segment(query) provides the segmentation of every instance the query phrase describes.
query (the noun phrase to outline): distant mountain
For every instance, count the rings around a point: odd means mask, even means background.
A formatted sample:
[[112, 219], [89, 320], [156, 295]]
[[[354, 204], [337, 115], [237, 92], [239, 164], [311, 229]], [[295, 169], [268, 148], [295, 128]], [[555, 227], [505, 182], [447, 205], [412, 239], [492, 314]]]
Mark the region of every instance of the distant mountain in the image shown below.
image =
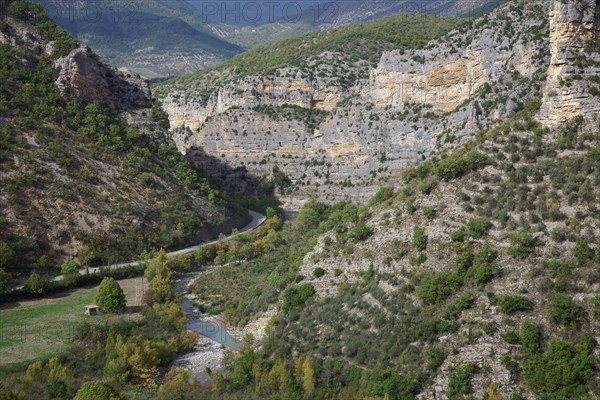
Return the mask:
[[398, 13], [407, 13], [411, 14], [424, 13], [439, 16], [467, 16], [488, 11], [495, 5], [499, 4], [502, 0], [477, 0], [473, 1], [457, 0], [422, 0], [418, 1], [400, 0], [302, 0], [298, 1], [290, 0], [284, 0], [276, 2], [266, 0], [247, 2], [242, 2], [230, 0], [212, 1], [196, 0], [186, 0], [212, 22], [236, 26], [257, 26], [272, 23], [284, 24], [301, 22], [314, 27], [330, 27], [359, 22], [375, 19]]
[[188, 73], [216, 64], [244, 50], [240, 47], [214, 35], [207, 26], [205, 18], [193, 7], [183, 0], [142, 0], [124, 3], [111, 0], [75, 1], [70, 0], [40, 0], [50, 17], [58, 24], [81, 41], [93, 48], [109, 63], [150, 78]]
[[242, 2], [226, 0], [215, 1], [193, 0], [135, 0], [124, 2], [113, 0], [36, 0], [41, 3], [54, 21], [84, 43], [95, 49], [108, 63], [151, 78], [186, 74], [218, 64], [247, 49], [315, 30], [371, 20], [398, 13], [425, 13], [441, 16], [452, 16], [477, 14], [501, 0], [423, 0], [418, 2], [401, 0], [299, 0]]

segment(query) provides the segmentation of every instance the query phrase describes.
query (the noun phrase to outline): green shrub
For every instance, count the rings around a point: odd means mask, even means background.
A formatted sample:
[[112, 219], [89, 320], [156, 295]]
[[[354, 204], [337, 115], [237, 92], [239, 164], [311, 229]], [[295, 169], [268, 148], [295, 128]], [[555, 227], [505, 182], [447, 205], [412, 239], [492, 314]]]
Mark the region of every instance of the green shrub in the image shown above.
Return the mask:
[[524, 296], [517, 295], [515, 296], [508, 295], [504, 295], [497, 298], [497, 302], [503, 312], [510, 315], [516, 312], [520, 312], [529, 311], [533, 310], [533, 304], [530, 299]]
[[584, 313], [582, 307], [578, 304], [569, 296], [565, 294], [560, 293], [552, 296], [548, 311], [550, 320], [554, 323], [574, 328], [578, 328], [584, 321]]
[[456, 275], [452, 273], [443, 271], [429, 276], [423, 279], [418, 288], [417, 291], [418, 296], [424, 301], [429, 304], [438, 304], [444, 301], [452, 294], [457, 283]]
[[427, 247], [428, 239], [423, 229], [419, 227], [415, 227], [413, 231], [413, 244], [415, 247], [419, 252], [425, 251]]
[[493, 263], [493, 259], [497, 256], [492, 251], [489, 245], [485, 245], [481, 250], [476, 253], [473, 259], [471, 267], [466, 271], [466, 276], [470, 281], [481, 289], [494, 278], [497, 272], [497, 268]]
[[508, 331], [503, 334], [502, 337], [507, 343], [511, 344], [516, 345], [520, 343], [520, 338], [518, 334], [516, 332], [512, 331]]
[[7, 270], [9, 270], [14, 267], [17, 259], [14, 250], [6, 243], [0, 240], [0, 268]]
[[486, 335], [491, 335], [495, 333], [497, 329], [497, 324], [493, 321], [482, 322], [481, 327], [482, 329]]
[[487, 235], [488, 231], [493, 227], [492, 223], [486, 218], [473, 218], [466, 224], [469, 229], [469, 234], [475, 239], [479, 239]]
[[466, 230], [462, 227], [458, 229], [457, 230], [450, 233], [450, 237], [453, 242], [460, 242], [458, 243], [464, 242], [467, 236], [467, 234]]
[[534, 238], [528, 231], [523, 228], [518, 231], [512, 234], [510, 238], [510, 243], [509, 254], [513, 257], [519, 259], [523, 259], [529, 256], [534, 250], [536, 246], [540, 244], [538, 240]]
[[319, 278], [325, 275], [325, 270], [323, 268], [319, 267], [318, 267], [313, 270], [313, 275], [315, 278]]
[[361, 221], [357, 222], [350, 233], [351, 238], [355, 241], [358, 242], [366, 240], [372, 233], [372, 229], [369, 228], [364, 221], [360, 220]]
[[470, 363], [466, 365], [453, 372], [450, 376], [448, 387], [448, 400], [463, 400], [465, 396], [469, 394], [472, 389], [470, 380], [473, 375], [479, 371], [479, 368], [474, 363]]
[[77, 281], [79, 274], [80, 265], [75, 261], [73, 260], [69, 260], [64, 262], [61, 266], [61, 274], [65, 283], [69, 285]]
[[470, 308], [474, 302], [474, 298], [472, 294], [467, 292], [461, 294], [453, 301], [446, 307], [443, 317], [449, 320], [458, 320], [462, 311]]
[[551, 260], [543, 264], [548, 270], [548, 271], [551, 276], [562, 280], [566, 279], [571, 276], [573, 269], [572, 263], [566, 260]]
[[43, 294], [46, 289], [46, 283], [40, 275], [36, 273], [32, 273], [26, 282], [25, 287], [28, 292], [35, 294]]
[[393, 188], [389, 187], [383, 187], [372, 197], [370, 201], [369, 200], [370, 205], [376, 205], [382, 203], [387, 200], [393, 197], [394, 196], [394, 192]]
[[45, 385], [45, 391], [49, 398], [54, 399], [66, 398], [68, 392], [68, 388], [66, 382], [62, 379], [58, 377], [49, 377]]
[[10, 274], [4, 271], [4, 269], [0, 268], [0, 295], [4, 294], [11, 290], [12, 284], [12, 279]]
[[107, 384], [101, 381], [90, 381], [83, 384], [76, 394], [73, 400], [121, 400], [121, 398], [117, 391]]
[[462, 151], [458, 151], [453, 154], [443, 159], [436, 164], [434, 168], [434, 173], [441, 178], [448, 181], [462, 176], [470, 172], [488, 165], [490, 161], [486, 155], [475, 151], [471, 151], [466, 154]]
[[432, 220], [437, 216], [437, 211], [435, 207], [424, 207], [423, 209], [423, 213], [427, 219]]
[[307, 283], [299, 286], [286, 289], [283, 295], [284, 302], [283, 303], [283, 311], [289, 312], [296, 308], [305, 304], [308, 299], [314, 295], [315, 291], [314, 287], [312, 285]]
[[535, 323], [528, 321], [522, 322], [519, 338], [522, 348], [526, 354], [532, 355], [540, 351], [541, 347], [541, 333], [539, 327]]
[[551, 340], [545, 353], [528, 354], [521, 364], [521, 373], [525, 381], [541, 398], [550, 400], [577, 399], [585, 398], [588, 392], [586, 385], [594, 379], [594, 369], [590, 357], [594, 344], [593, 340], [582, 338], [576, 346], [559, 340]]
[[145, 173], [140, 174], [139, 179], [140, 183], [144, 186], [146, 187], [150, 187], [154, 186], [155, 181], [154, 174], [147, 172], [143, 172]]
[[574, 247], [572, 251], [573, 255], [578, 261], [580, 265], [584, 263], [593, 259], [594, 257], [594, 251], [590, 246], [588, 240], [584, 238], [578, 238]]
[[430, 346], [426, 349], [425, 353], [427, 357], [428, 361], [428, 368], [431, 372], [435, 372], [442, 365], [444, 361], [446, 356], [442, 348], [435, 346]]

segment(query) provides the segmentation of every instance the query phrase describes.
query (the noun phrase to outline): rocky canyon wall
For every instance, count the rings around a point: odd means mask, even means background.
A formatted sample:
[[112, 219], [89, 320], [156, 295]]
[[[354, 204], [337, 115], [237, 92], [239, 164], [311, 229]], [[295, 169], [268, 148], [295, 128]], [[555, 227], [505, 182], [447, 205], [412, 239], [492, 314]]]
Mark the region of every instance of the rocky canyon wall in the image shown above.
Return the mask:
[[[418, 50], [398, 50], [384, 53], [378, 65], [362, 80], [349, 89], [343, 88], [336, 79], [320, 78], [314, 73], [312, 80], [292, 69], [281, 70], [269, 77], [247, 77], [219, 88], [205, 101], [193, 100], [193, 89], [173, 91], [162, 99], [165, 111], [169, 114], [173, 136], [182, 152], [196, 151], [216, 157], [231, 167], [243, 167], [258, 175], [270, 174], [275, 166], [289, 176], [303, 195], [318, 188], [321, 198], [335, 200], [346, 197], [362, 200], [372, 194], [381, 185], [397, 177], [406, 168], [434, 153], [459, 145], [496, 120], [504, 118], [524, 103], [541, 95], [550, 58], [548, 47], [548, 21], [550, 2], [542, 0], [526, 1], [509, 1], [492, 12]], [[307, 115], [318, 115], [317, 121], [306, 119]], [[295, 105], [302, 113], [288, 112]]]
[[546, 87], [544, 93], [543, 104], [539, 116], [540, 121], [549, 126], [556, 126], [578, 116], [587, 116], [600, 113], [600, 103], [597, 96], [589, 90], [594, 87], [595, 80], [600, 74], [600, 57], [598, 44], [600, 39], [600, 0], [554, 0], [550, 14], [550, 45], [551, 59], [548, 67]]

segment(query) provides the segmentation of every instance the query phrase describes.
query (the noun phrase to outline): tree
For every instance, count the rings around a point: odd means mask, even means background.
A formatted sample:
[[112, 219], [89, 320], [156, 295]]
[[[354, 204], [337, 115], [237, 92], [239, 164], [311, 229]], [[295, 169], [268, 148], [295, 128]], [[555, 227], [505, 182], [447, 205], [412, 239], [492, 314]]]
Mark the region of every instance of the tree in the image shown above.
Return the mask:
[[45, 283], [44, 281], [40, 275], [36, 273], [32, 273], [30, 277], [28, 279], [25, 285], [25, 287], [30, 293], [37, 294], [43, 294], [45, 291]]
[[194, 400], [202, 397], [200, 391], [201, 387], [195, 380], [190, 382], [190, 373], [191, 372], [179, 369], [172, 369], [166, 374], [164, 383], [159, 387], [157, 399], [160, 400]]
[[63, 275], [63, 279], [66, 284], [69, 285], [76, 282], [77, 278], [79, 275], [79, 271], [80, 267], [78, 263], [72, 260], [69, 260], [64, 262], [61, 266], [61, 274]]
[[311, 362], [310, 355], [307, 355], [304, 361], [302, 369], [302, 386], [306, 397], [310, 398], [313, 396], [315, 389], [315, 380], [314, 371], [312, 367]]
[[76, 394], [73, 400], [120, 400], [122, 399], [116, 390], [107, 384], [101, 381], [91, 381], [83, 384]]
[[12, 267], [16, 260], [15, 253], [9, 245], [2, 241], [0, 241], [0, 268], [8, 269]]
[[10, 291], [11, 285], [11, 275], [6, 272], [2, 269], [0, 267], [0, 295], [1, 295]]
[[99, 287], [95, 299], [98, 306], [104, 311], [111, 313], [117, 313], [126, 307], [126, 298], [124, 292], [116, 281], [110, 277], [105, 277]]

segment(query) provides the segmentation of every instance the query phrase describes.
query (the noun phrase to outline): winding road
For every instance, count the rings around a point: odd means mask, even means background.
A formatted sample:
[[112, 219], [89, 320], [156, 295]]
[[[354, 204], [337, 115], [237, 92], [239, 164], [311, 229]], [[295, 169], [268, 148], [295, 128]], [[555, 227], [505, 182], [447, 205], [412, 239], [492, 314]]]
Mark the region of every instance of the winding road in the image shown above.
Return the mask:
[[[247, 233], [256, 229], [266, 221], [266, 216], [258, 212], [250, 210], [247, 210], [252, 218], [251, 222], [239, 230], [239, 234], [227, 236], [227, 240], [233, 239], [237, 236]], [[80, 275], [92, 274], [97, 273], [106, 268], [115, 269], [125, 268], [127, 267], [136, 266], [145, 261], [138, 260], [126, 263], [110, 265], [102, 267], [97, 267], [78, 270]], [[167, 253], [167, 256], [171, 257], [186, 254], [192, 253], [204, 246], [214, 244], [219, 242], [219, 240], [212, 241], [203, 243], [175, 251]], [[64, 275], [59, 275], [52, 280], [55, 281], [60, 281], [64, 279]], [[14, 290], [22, 289], [24, 286], [22, 285], [15, 288]]]

